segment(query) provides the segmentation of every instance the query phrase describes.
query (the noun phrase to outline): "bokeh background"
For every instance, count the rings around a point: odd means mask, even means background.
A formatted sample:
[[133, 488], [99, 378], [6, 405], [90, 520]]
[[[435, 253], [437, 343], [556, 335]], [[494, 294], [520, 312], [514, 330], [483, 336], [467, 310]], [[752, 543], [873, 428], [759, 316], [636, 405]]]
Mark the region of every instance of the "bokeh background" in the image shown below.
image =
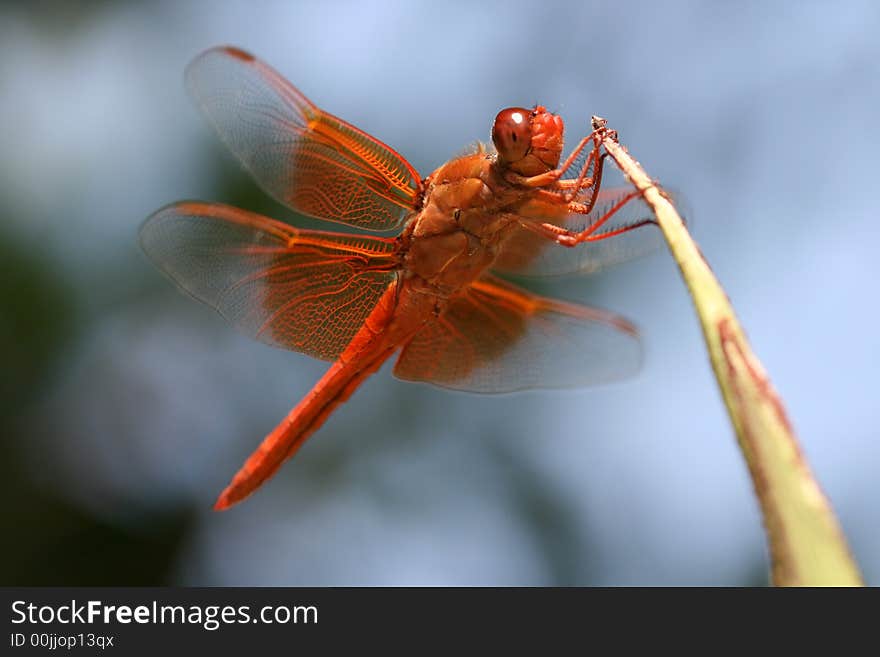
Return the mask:
[[878, 425], [880, 226], [876, 189], [880, 104], [880, 10], [876, 2], [539, 2], [438, 3], [146, 2], [58, 2], [0, 4], [0, 533], [0, 584], [367, 585], [765, 585], [768, 565], [758, 508], [711, 373], [686, 291], [670, 258], [663, 252], [599, 275], [530, 282], [536, 291], [614, 309], [642, 326], [646, 356], [642, 373], [630, 382], [596, 389], [479, 397], [396, 381], [387, 367], [361, 389], [260, 494], [225, 514], [211, 512], [212, 501], [247, 454], [323, 373], [326, 364], [250, 341], [177, 291], [139, 252], [135, 236], [141, 220], [167, 202], [189, 197], [225, 201], [287, 220], [293, 216], [259, 193], [193, 108], [182, 86], [182, 69], [202, 49], [227, 42], [251, 50], [276, 67], [316, 102], [396, 147], [424, 174], [487, 133], [498, 108], [542, 102], [566, 117], [570, 140], [587, 130], [590, 114], [605, 115], [654, 176], [682, 191], [694, 213], [696, 237], [730, 295], [753, 342], [787, 404], [809, 460], [840, 517], [868, 583], [880, 584], [880, 431]]

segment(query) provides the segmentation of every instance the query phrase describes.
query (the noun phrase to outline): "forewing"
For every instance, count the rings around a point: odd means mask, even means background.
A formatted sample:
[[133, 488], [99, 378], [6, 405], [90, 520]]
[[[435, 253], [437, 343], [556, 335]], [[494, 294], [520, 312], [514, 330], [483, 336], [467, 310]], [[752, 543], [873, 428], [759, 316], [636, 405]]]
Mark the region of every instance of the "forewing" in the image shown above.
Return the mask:
[[486, 393], [499, 393], [534, 388], [554, 388], [584, 386], [620, 380], [637, 373], [641, 360], [641, 348], [636, 330], [628, 321], [606, 311], [539, 297], [494, 277], [484, 277], [451, 302], [449, 307], [435, 322], [431, 322], [404, 347], [394, 369], [395, 375], [404, 380], [425, 382], [457, 390]]
[[147, 219], [140, 230], [140, 242], [147, 255], [184, 290], [214, 308], [242, 332], [268, 344], [305, 353], [326, 360], [334, 360], [347, 345], [396, 275], [397, 259], [393, 239], [302, 230], [238, 208], [217, 204], [189, 202], [167, 206]]
[[415, 206], [420, 177], [410, 164], [391, 148], [344, 121], [322, 111], [273, 69], [248, 53], [228, 46], [207, 50], [190, 64], [186, 73], [187, 85], [197, 104], [224, 141], [267, 192], [296, 211], [318, 218], [342, 222], [370, 230], [384, 231], [399, 228]]

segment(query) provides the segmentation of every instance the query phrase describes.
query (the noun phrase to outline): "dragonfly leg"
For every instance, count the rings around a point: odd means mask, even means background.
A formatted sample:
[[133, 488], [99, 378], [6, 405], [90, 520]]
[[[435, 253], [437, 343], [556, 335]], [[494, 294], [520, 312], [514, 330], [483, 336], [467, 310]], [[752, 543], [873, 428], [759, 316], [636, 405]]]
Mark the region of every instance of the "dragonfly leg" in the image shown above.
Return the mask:
[[[580, 194], [583, 189], [591, 188], [589, 203], [594, 203], [601, 182], [602, 168], [607, 153], [599, 155], [601, 140], [607, 131], [606, 127], [600, 127], [587, 136], [583, 138], [561, 165], [553, 170], [533, 176], [522, 176], [513, 172], [507, 174], [508, 181], [515, 184], [531, 188], [554, 186], [556, 190], [563, 190], [562, 198], [566, 203], [570, 203]], [[583, 150], [591, 141], [593, 145], [590, 152], [576, 179], [562, 180], [562, 176], [574, 163]], [[594, 169], [594, 173], [587, 178], [587, 173]]]
[[[603, 240], [618, 235], [629, 232], [647, 225], [657, 225], [657, 221], [653, 219], [644, 219], [634, 223], [611, 230], [602, 232], [597, 234], [596, 230], [600, 224], [598, 222], [580, 233], [575, 233], [551, 224], [542, 224], [541, 228], [545, 230], [558, 244], [569, 247], [573, 247], [585, 242], [591, 242]], [[603, 224], [611, 216], [601, 218]]]
[[[532, 231], [567, 247], [573, 247], [581, 243], [602, 240], [631, 231], [649, 224], [656, 224], [655, 219], [645, 219], [611, 230], [599, 231], [607, 222], [628, 203], [634, 199], [641, 196], [641, 192], [635, 190], [622, 196], [600, 216], [582, 231], [572, 231], [552, 223], [536, 220], [525, 222], [520, 218], [522, 226]], [[588, 203], [572, 202], [567, 205], [571, 213], [586, 214], [592, 211], [592, 207], [595, 203], [595, 199], [591, 199]]]

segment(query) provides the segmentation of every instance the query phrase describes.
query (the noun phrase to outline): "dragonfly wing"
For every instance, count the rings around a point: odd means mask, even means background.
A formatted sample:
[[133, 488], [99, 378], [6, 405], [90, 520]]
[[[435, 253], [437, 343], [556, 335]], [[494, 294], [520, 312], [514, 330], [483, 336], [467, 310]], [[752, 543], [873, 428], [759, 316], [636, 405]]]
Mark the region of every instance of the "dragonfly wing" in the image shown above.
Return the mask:
[[147, 255], [184, 290], [212, 307], [244, 333], [273, 346], [294, 350], [326, 360], [334, 360], [345, 348], [395, 277], [398, 263], [394, 239], [301, 230], [263, 216], [226, 205], [186, 201], [163, 208], [147, 219], [140, 230], [140, 242]]
[[[576, 273], [589, 273], [639, 257], [655, 250], [662, 245], [663, 237], [659, 229], [651, 224], [595, 241], [585, 242], [574, 247], [566, 247], [521, 225], [512, 228], [493, 265], [493, 269], [500, 273], [531, 276], [558, 275]], [[554, 205], [545, 201], [536, 201], [524, 209], [531, 216], [546, 216], [546, 221], [574, 232], [581, 232], [601, 218], [621, 199], [633, 191], [628, 188], [600, 189], [594, 209], [587, 215], [564, 212], [560, 217], [560, 205]], [[639, 196], [626, 203], [605, 223], [597, 229], [596, 236], [601, 237], [619, 229], [653, 218], [651, 211]], [[522, 223], [534, 223], [534, 219], [524, 219]]]
[[539, 297], [495, 277], [487, 276], [474, 283], [464, 294], [454, 299], [437, 321], [429, 324], [404, 347], [394, 369], [395, 375], [404, 380], [427, 382], [443, 387], [471, 392], [498, 393], [534, 388], [572, 387], [611, 382], [625, 378], [638, 372], [641, 360], [641, 348], [636, 330], [629, 322], [609, 312]]
[[366, 229], [382, 231], [399, 228], [415, 206], [419, 188], [419, 176], [410, 164], [391, 148], [348, 123], [320, 110], [271, 67], [247, 53], [231, 47], [220, 47], [205, 51], [190, 64], [186, 73], [187, 86], [199, 107], [224, 141], [267, 192], [296, 211], [318, 218], [342, 222]]

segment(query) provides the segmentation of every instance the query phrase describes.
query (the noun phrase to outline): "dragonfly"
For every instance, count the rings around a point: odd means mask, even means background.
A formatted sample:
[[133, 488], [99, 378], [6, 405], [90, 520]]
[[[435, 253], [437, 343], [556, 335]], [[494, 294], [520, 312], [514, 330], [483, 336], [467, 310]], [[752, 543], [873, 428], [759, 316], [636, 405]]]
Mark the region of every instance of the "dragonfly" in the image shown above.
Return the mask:
[[637, 373], [641, 358], [640, 338], [633, 324], [613, 312], [538, 296], [508, 281], [509, 277], [591, 272], [655, 248], [660, 234], [636, 191], [601, 187], [606, 154], [601, 148], [604, 127], [589, 132], [563, 160], [564, 120], [542, 106], [505, 108], [496, 115], [491, 132], [492, 145], [478, 144], [423, 178], [397, 151], [349, 123], [320, 109], [265, 62], [238, 48], [223, 45], [202, 53], [187, 68], [185, 78], [190, 95], [218, 134], [266, 193], [300, 214], [381, 234], [304, 229], [229, 205], [187, 200], [158, 209], [140, 227], [140, 243], [147, 256], [187, 293], [212, 307], [240, 331], [265, 343], [332, 362], [328, 371], [256, 448], [217, 499], [215, 509], [224, 510], [246, 498], [271, 477], [355, 390], [396, 353], [395, 377], [474, 393], [500, 393], [539, 388], [565, 388], [618, 381]]

